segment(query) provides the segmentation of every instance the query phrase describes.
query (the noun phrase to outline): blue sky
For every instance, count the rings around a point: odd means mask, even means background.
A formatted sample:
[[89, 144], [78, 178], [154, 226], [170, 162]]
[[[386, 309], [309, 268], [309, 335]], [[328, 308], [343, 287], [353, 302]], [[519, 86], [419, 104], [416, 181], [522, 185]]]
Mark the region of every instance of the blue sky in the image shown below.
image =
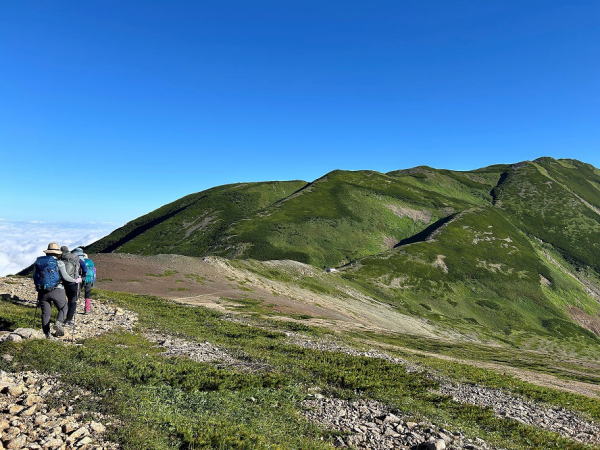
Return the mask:
[[281, 179], [313, 179], [335, 168], [389, 171], [423, 164], [454, 169], [468, 169], [500, 162], [514, 162], [544, 155], [577, 158], [600, 167], [600, 2], [592, 1], [308, 1], [38, 1], [23, 0], [0, 5], [0, 216], [9, 221], [102, 222], [121, 224], [178, 197], [219, 184], [241, 181]]

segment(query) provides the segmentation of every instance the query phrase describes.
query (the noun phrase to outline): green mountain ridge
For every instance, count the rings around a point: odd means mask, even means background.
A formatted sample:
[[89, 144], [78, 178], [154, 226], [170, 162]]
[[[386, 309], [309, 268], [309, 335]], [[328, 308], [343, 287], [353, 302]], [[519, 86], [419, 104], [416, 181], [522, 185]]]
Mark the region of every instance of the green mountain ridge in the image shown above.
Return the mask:
[[167, 253], [195, 256], [217, 255], [233, 259], [277, 260], [290, 259], [316, 266], [341, 268], [338, 277], [405, 313], [421, 317], [449, 328], [535, 345], [533, 336], [586, 346], [600, 343], [593, 331], [600, 329], [599, 275], [600, 271], [600, 170], [576, 160], [544, 158], [513, 164], [500, 164], [470, 171], [453, 171], [422, 166], [389, 172], [335, 170], [312, 182], [299, 181], [232, 184], [189, 195], [137, 219], [88, 247], [88, 252], [115, 252], [148, 255]]

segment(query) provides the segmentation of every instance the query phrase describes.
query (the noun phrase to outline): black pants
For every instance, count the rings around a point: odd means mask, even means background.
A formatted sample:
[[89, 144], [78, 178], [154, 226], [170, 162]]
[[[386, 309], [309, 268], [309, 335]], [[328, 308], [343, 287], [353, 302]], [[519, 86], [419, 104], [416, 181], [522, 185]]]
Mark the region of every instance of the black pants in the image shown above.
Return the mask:
[[83, 283], [84, 292], [85, 294], [85, 298], [87, 299], [91, 298], [91, 290], [93, 286], [93, 283]]
[[67, 309], [67, 301], [64, 289], [56, 288], [49, 291], [38, 292], [38, 304], [41, 308], [42, 320], [42, 329], [45, 334], [50, 333], [50, 323], [52, 304], [56, 306], [58, 310], [58, 314], [57, 321], [64, 322]]
[[75, 283], [70, 283], [64, 282], [66, 296], [68, 301], [68, 308], [66, 316], [66, 321], [71, 321], [74, 317], [76, 313], [78, 296], [79, 292], [79, 284]]

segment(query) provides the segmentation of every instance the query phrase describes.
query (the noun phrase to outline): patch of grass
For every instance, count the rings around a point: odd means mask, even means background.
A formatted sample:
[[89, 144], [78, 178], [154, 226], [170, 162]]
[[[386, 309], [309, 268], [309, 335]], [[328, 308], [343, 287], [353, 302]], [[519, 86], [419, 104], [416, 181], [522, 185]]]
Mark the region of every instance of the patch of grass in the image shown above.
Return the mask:
[[202, 276], [198, 274], [190, 273], [184, 275], [185, 277], [186, 278], [191, 279], [200, 284], [205, 284], [207, 280], [206, 277]]
[[159, 274], [149, 273], [144, 274], [147, 276], [156, 277], [167, 277], [172, 276], [178, 273], [178, 271], [170, 269], [166, 269], [163, 273]]
[[556, 376], [563, 379], [595, 383], [600, 383], [600, 378], [594, 374], [581, 373], [581, 366], [554, 359], [549, 359], [547, 354], [519, 349], [513, 345], [501, 347], [496, 345], [489, 345], [464, 342], [453, 342], [416, 336], [393, 334], [381, 334], [369, 332], [353, 332], [348, 335], [356, 338], [379, 342], [426, 352], [461, 358], [506, 364], [513, 367], [526, 369]]

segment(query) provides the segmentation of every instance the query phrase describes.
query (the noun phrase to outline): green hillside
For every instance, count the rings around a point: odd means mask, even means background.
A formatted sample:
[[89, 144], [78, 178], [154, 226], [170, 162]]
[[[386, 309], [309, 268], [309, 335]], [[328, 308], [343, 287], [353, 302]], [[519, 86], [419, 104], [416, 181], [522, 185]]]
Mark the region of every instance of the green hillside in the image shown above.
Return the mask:
[[194, 256], [199, 256], [213, 252], [218, 244], [227, 247], [221, 239], [225, 230], [235, 221], [250, 217], [262, 209], [287, 196], [307, 184], [303, 181], [242, 183], [216, 187], [199, 193], [191, 194], [132, 221], [88, 247], [88, 251], [96, 253], [103, 252], [118, 252], [151, 255], [151, 254], [170, 253]]
[[177, 200], [131, 222], [91, 246], [90, 252], [115, 252], [146, 254], [173, 253], [194, 256], [213, 254], [232, 258], [279, 259], [292, 259], [320, 266], [324, 265], [339, 266], [352, 260], [391, 249], [403, 239], [412, 236], [438, 220], [472, 207], [491, 203], [491, 192], [506, 166], [495, 166], [472, 172], [455, 172], [422, 167], [385, 174], [372, 171], [334, 171], [311, 183], [293, 182], [252, 183], [217, 187]]
[[275, 260], [292, 259], [319, 267], [330, 266], [342, 268], [336, 278], [394, 306], [404, 313], [420, 317], [465, 334], [483, 335], [536, 346], [536, 338], [557, 339], [583, 348], [600, 342], [591, 331], [600, 328], [600, 170], [579, 161], [542, 158], [511, 165], [499, 165], [463, 172], [420, 167], [384, 173], [369, 171], [333, 171], [309, 184], [301, 181], [238, 184], [218, 187], [183, 198], [131, 222], [90, 247], [89, 252], [116, 252], [146, 254], [173, 253], [191, 256], [217, 255], [235, 259]]

